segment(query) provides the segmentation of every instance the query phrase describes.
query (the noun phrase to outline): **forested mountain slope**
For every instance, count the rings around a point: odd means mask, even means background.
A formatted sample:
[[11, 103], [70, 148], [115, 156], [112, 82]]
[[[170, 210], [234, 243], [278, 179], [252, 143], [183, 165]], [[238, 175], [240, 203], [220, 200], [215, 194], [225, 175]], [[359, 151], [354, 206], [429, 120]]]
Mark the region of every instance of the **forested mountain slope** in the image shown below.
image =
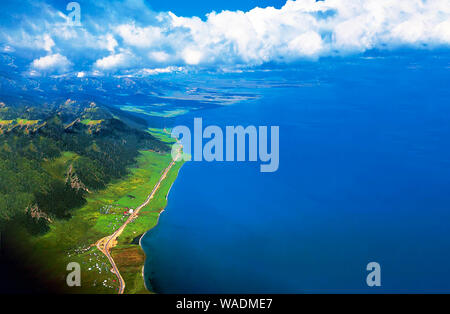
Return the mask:
[[127, 167], [134, 163], [139, 149], [147, 149], [159, 152], [167, 152], [169, 147], [142, 129], [129, 126], [116, 112], [92, 102], [69, 99], [40, 104], [25, 102], [4, 101], [0, 100], [0, 228], [11, 221], [26, 227], [30, 233], [41, 233], [47, 231], [49, 223], [56, 219], [64, 219], [70, 217], [71, 210], [85, 204], [84, 196], [94, 190], [103, 188], [112, 180], [124, 176], [127, 172]]

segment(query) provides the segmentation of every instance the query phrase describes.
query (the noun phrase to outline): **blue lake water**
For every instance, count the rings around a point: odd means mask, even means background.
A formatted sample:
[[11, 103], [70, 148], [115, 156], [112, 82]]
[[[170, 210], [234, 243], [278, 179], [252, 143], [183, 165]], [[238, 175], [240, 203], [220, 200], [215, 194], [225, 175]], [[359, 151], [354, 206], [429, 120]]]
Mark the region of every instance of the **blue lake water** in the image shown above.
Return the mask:
[[[309, 63], [295, 71], [287, 70], [269, 74], [240, 74], [239, 80], [261, 80], [270, 75], [271, 82], [278, 77], [285, 87], [255, 88], [254, 92], [261, 95], [260, 99], [187, 115], [177, 119], [176, 124], [192, 123], [193, 117], [203, 117], [203, 125], [280, 125], [280, 169], [273, 173], [259, 173], [259, 162], [230, 163], [226, 162], [189, 162], [184, 165], [169, 195], [166, 211], [162, 214], [158, 226], [146, 234], [141, 242], [148, 256], [144, 274], [158, 293], [208, 293], [395, 292], [450, 292], [450, 153], [450, 69], [448, 53], [435, 56], [415, 55], [399, 58], [356, 58], [346, 61], [327, 60]], [[366, 283], [366, 264], [374, 261], [381, 265], [381, 287], [368, 287]], [[294, 86], [286, 85], [292, 81], [301, 82], [304, 78], [305, 84]]]

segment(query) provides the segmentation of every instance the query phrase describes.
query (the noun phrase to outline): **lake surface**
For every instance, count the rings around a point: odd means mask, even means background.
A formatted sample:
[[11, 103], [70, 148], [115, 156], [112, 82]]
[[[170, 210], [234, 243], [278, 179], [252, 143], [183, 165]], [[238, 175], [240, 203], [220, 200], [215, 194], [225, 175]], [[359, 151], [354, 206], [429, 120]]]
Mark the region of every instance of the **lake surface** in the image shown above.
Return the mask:
[[[141, 242], [147, 254], [145, 275], [157, 293], [289, 293], [316, 292], [450, 292], [450, 142], [450, 69], [448, 53], [432, 56], [411, 53], [402, 57], [357, 58], [345, 61], [327, 60], [299, 65], [299, 70], [229, 75], [228, 80], [265, 81], [279, 79], [281, 87], [254, 88], [253, 92], [262, 96], [257, 100], [194, 113], [178, 118], [175, 124], [192, 124], [193, 117], [203, 117], [203, 125], [280, 125], [280, 163], [278, 171], [273, 173], [259, 173], [259, 162], [189, 162], [184, 165], [170, 192], [166, 210], [161, 216], [158, 226], [146, 234]], [[368, 262], [378, 262], [381, 267], [381, 287], [368, 287], [366, 282]]]

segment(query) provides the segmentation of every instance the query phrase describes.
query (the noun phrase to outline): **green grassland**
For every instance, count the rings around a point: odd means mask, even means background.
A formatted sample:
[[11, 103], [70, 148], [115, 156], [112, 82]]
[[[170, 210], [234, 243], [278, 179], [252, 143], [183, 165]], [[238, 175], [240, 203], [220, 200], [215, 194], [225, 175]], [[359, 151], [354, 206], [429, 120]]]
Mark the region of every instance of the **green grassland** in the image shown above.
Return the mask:
[[94, 120], [88, 119], [85, 119], [81, 120], [81, 123], [87, 125], [97, 125], [102, 123], [104, 121], [102, 120]]
[[35, 125], [39, 123], [39, 120], [18, 119], [17, 119], [13, 119], [15, 120], [0, 120], [0, 124], [3, 125], [19, 125], [24, 126], [29, 125], [27, 126]]
[[22, 125], [34, 125], [38, 123], [39, 121], [40, 120], [35, 120], [21, 119], [17, 119], [17, 124]]
[[167, 197], [171, 187], [177, 176], [183, 162], [179, 162], [174, 165], [168, 174], [165, 180], [161, 183], [160, 187], [151, 201], [146, 207], [142, 208], [137, 219], [130, 223], [118, 238], [118, 245], [112, 249], [112, 253], [118, 266], [122, 276], [127, 284], [125, 288], [125, 293], [141, 293], [146, 292], [143, 282], [141, 272], [144, 260], [136, 261], [136, 264], [126, 260], [126, 256], [131, 254], [134, 255], [143, 252], [139, 246], [134, 248], [129, 244], [134, 242], [142, 236], [147, 231], [157, 225], [160, 213], [163, 211], [167, 204]]
[[[23, 119], [19, 118], [21, 119], [8, 120], [4, 120], [0, 119], [0, 134], [4, 132], [5, 131], [9, 131], [15, 127], [24, 128], [28, 131], [28, 129], [32, 129], [35, 130], [38, 126], [39, 128], [39, 120], [33, 120]], [[2, 109], [6, 109], [8, 108], [4, 108]]]
[[15, 121], [13, 120], [0, 120], [0, 125], [9, 125], [13, 123]]
[[154, 136], [161, 141], [165, 143], [172, 144], [176, 142], [176, 141], [174, 138], [170, 137], [171, 131], [171, 129], [168, 129], [148, 128], [148, 131]]
[[[165, 110], [157, 111], [151, 110], [151, 108], [131, 106], [121, 106], [120, 109], [124, 111], [132, 112], [146, 115], [151, 116], [168, 118], [183, 115], [189, 112], [189, 110], [184, 108], [173, 109], [169, 110]], [[156, 106], [159, 107], [161, 106]]]
[[[128, 217], [123, 213], [128, 208], [135, 208], [144, 202], [159, 179], [165, 168], [170, 164], [171, 154], [162, 154], [150, 151], [140, 151], [136, 165], [130, 168], [130, 173], [125, 178], [109, 183], [105, 189], [89, 193], [86, 197], [87, 203], [80, 208], [73, 211], [71, 218], [64, 220], [57, 220], [50, 224], [50, 231], [43, 235], [32, 237], [33, 251], [30, 255], [35, 261], [46, 263], [47, 267], [55, 278], [65, 284], [65, 277], [68, 273], [65, 266], [70, 262], [78, 262], [81, 266], [82, 283], [81, 287], [72, 287], [68, 290], [75, 293], [117, 293], [117, 284], [115, 275], [110, 272], [111, 265], [105, 256], [96, 248], [95, 243], [100, 239], [113, 233]], [[182, 163], [180, 162], [173, 167], [148, 206], [142, 209], [134, 223], [130, 223], [118, 239], [118, 245], [112, 249], [112, 255], [126, 283], [125, 293], [143, 293], [148, 292], [144, 286], [142, 275], [142, 268], [144, 261], [144, 254], [138, 244], [134, 240], [156, 225], [159, 214], [167, 204], [166, 196], [177, 175]], [[62, 156], [54, 160], [45, 162], [44, 167], [52, 176], [61, 177], [71, 163], [80, 156], [70, 152], [65, 152]], [[166, 134], [165, 141], [171, 141]]]

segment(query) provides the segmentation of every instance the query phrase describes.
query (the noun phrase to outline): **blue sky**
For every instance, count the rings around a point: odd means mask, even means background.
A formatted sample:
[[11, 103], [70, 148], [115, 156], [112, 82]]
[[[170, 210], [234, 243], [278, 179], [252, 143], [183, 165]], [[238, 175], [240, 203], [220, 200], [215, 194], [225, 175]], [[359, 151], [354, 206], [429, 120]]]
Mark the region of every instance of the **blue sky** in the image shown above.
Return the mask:
[[178, 15], [185, 16], [203, 16], [212, 11], [216, 11], [219, 12], [223, 10], [237, 11], [236, 10], [248, 11], [256, 7], [265, 7], [272, 6], [276, 8], [280, 8], [285, 4], [286, 0], [213, 0], [209, 1], [203, 0], [194, 1], [176, 0], [172, 1], [162, 0], [153, 0], [149, 1], [146, 1], [153, 10], [158, 11], [171, 11]]
[[[256, 7], [265, 7], [272, 6], [279, 9], [285, 4], [286, 0], [208, 0], [194, 0], [190, 1], [182, 0], [146, 0], [145, 2], [148, 7], [155, 11], [171, 11], [177, 15], [190, 17], [195, 16], [203, 16], [210, 12], [215, 11], [219, 12], [223, 10], [237, 11], [236, 10], [248, 11]], [[50, 3], [61, 10], [63, 10], [69, 1], [65, 0], [53, 0], [46, 3]], [[78, 2], [82, 6], [91, 7], [92, 3], [91, 1], [79, 0]]]
[[313, 0], [281, 1], [277, 0], [219, 1], [196, 1], [192, 2], [163, 0], [152, 1], [136, 0], [106, 1], [80, 0], [81, 16], [81, 26], [73, 26], [67, 22], [69, 11], [65, 10], [68, 1], [23, 0], [0, 4], [0, 48], [3, 52], [20, 56], [28, 59], [28, 69], [31, 74], [65, 73], [69, 72], [112, 73], [132, 71], [147, 74], [157, 71], [172, 71], [187, 67], [205, 67], [225, 70], [256, 67], [267, 63], [287, 65], [302, 60], [316, 61], [323, 57], [336, 56], [342, 57], [363, 53], [374, 49], [392, 51], [401, 48], [424, 49], [448, 48], [450, 44], [450, 2], [446, 0], [415, 0], [403, 1], [381, 0], [328, 0], [317, 2]]

